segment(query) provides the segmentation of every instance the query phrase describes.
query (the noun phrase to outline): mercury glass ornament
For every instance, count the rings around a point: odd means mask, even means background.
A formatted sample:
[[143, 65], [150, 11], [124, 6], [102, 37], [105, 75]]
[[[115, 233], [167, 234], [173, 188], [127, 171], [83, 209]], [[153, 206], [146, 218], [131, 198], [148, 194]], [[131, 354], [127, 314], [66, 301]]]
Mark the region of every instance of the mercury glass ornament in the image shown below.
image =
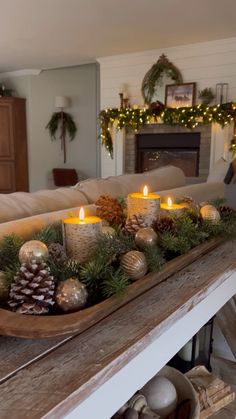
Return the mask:
[[150, 227], [145, 227], [147, 228], [142, 228], [136, 233], [135, 237], [135, 241], [136, 245], [142, 249], [143, 248], [146, 246], [153, 246], [157, 244], [158, 237], [155, 231]]
[[114, 237], [116, 233], [115, 229], [113, 227], [107, 226], [102, 226], [102, 229], [101, 234], [104, 235], [105, 235], [109, 237]]
[[57, 288], [55, 295], [55, 299], [57, 306], [65, 312], [69, 312], [78, 310], [84, 307], [87, 303], [88, 293], [86, 288], [84, 284], [80, 282], [77, 278], [70, 278], [66, 280], [61, 282], [60, 282]]
[[3, 301], [7, 300], [9, 296], [9, 294], [10, 288], [9, 283], [4, 272], [2, 271], [0, 271], [0, 300]]
[[219, 212], [214, 206], [210, 205], [205, 205], [200, 209], [200, 213], [201, 215], [203, 220], [210, 222], [214, 223], [212, 224], [217, 224], [220, 220], [220, 214]]
[[31, 240], [22, 245], [19, 252], [19, 260], [21, 264], [25, 263], [30, 262], [33, 260], [39, 261], [40, 260], [45, 260], [48, 258], [49, 254], [47, 246], [42, 242], [37, 240]]
[[146, 259], [144, 253], [143, 253], [139, 251], [129, 251], [129, 252], [122, 256], [121, 259], [121, 263], [120, 265], [122, 269], [131, 280], [136, 280], [142, 277], [146, 274], [148, 267], [147, 269], [147, 264]]

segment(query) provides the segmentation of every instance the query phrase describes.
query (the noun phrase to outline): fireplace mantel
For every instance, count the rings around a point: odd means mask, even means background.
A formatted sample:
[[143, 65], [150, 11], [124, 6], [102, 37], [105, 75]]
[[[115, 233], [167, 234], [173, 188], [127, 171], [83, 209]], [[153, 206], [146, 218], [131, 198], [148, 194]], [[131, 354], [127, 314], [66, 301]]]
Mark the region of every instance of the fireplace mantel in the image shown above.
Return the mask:
[[[223, 156], [226, 160], [230, 160], [229, 146], [233, 133], [233, 125], [228, 125], [223, 128], [216, 124], [212, 124], [206, 125], [200, 124], [192, 131], [190, 129], [176, 125], [173, 126], [157, 123], [146, 125], [139, 130], [138, 133], [170, 132], [199, 132], [204, 133], [204, 140], [202, 146], [202, 152], [203, 162], [207, 160], [208, 162], [208, 168], [202, 169], [201, 175], [197, 178], [195, 178], [195, 182], [200, 182], [204, 181], [214, 165]], [[121, 132], [114, 129], [112, 134], [114, 147], [114, 157], [112, 160], [103, 146], [103, 149], [102, 147], [101, 160], [102, 177], [105, 177], [119, 175], [125, 173], [134, 173], [135, 159], [135, 136], [137, 133], [133, 131], [126, 131], [124, 128]]]

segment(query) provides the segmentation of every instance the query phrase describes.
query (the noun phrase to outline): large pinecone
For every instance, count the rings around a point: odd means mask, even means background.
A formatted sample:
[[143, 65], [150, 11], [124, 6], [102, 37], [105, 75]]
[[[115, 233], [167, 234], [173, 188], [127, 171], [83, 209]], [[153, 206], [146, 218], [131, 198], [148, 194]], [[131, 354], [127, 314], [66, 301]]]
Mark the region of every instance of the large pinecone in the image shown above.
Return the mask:
[[10, 289], [10, 296], [11, 300], [8, 302], [13, 311], [23, 314], [43, 314], [48, 313], [49, 309], [54, 303], [54, 295], [55, 285], [53, 277], [50, 274], [50, 270], [45, 262], [33, 260], [31, 263], [23, 263], [16, 275]]
[[169, 216], [163, 216], [165, 215], [158, 217], [154, 225], [153, 226], [154, 229], [157, 233], [162, 234], [168, 232], [175, 233], [176, 231], [176, 224], [174, 220]]
[[220, 205], [218, 209], [219, 209], [220, 214], [222, 218], [226, 219], [233, 216], [236, 216], [236, 212], [232, 207], [225, 205]]
[[108, 195], [103, 195], [99, 197], [99, 198], [96, 202], [97, 208], [96, 210], [97, 216], [107, 221], [109, 225], [114, 226], [119, 226], [123, 224], [124, 222], [124, 213], [122, 205], [120, 204], [118, 200]]
[[135, 215], [134, 213], [134, 215], [128, 218], [127, 219], [124, 228], [124, 232], [134, 235], [142, 228], [143, 228], [147, 227], [147, 223], [145, 221], [144, 217], [141, 215]]

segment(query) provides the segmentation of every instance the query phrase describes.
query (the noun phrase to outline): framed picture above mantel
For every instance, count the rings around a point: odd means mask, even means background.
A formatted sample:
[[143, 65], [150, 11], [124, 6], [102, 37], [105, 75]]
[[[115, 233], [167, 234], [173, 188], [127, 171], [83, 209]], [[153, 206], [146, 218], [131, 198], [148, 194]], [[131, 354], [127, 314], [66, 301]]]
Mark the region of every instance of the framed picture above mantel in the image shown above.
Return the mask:
[[174, 108], [183, 107], [190, 107], [194, 105], [195, 104], [196, 90], [196, 83], [192, 82], [191, 83], [187, 83], [177, 84], [166, 85], [165, 96], [165, 105], [168, 107]]

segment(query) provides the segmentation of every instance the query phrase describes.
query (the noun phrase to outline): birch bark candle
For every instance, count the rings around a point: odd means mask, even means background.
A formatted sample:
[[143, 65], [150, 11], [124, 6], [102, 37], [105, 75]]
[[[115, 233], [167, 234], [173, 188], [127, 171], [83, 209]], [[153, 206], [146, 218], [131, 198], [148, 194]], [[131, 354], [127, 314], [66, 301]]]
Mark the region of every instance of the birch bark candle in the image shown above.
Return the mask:
[[128, 195], [127, 202], [127, 209], [128, 217], [132, 217], [134, 215], [142, 215], [145, 219], [148, 225], [151, 225], [156, 218], [160, 209], [160, 195], [153, 193], [149, 193], [147, 186], [144, 186], [143, 193], [132, 193]]
[[184, 204], [174, 204], [171, 198], [169, 197], [168, 196], [167, 203], [161, 203], [161, 210], [164, 212], [168, 213], [168, 215], [179, 215], [183, 212], [186, 207]]
[[68, 218], [63, 220], [63, 225], [64, 243], [66, 252], [69, 257], [81, 263], [82, 263], [88, 260], [90, 256], [96, 245], [98, 235], [101, 234], [102, 228], [102, 221], [99, 217], [93, 216], [89, 216], [85, 217], [84, 209], [80, 208], [79, 217], [74, 217]]

